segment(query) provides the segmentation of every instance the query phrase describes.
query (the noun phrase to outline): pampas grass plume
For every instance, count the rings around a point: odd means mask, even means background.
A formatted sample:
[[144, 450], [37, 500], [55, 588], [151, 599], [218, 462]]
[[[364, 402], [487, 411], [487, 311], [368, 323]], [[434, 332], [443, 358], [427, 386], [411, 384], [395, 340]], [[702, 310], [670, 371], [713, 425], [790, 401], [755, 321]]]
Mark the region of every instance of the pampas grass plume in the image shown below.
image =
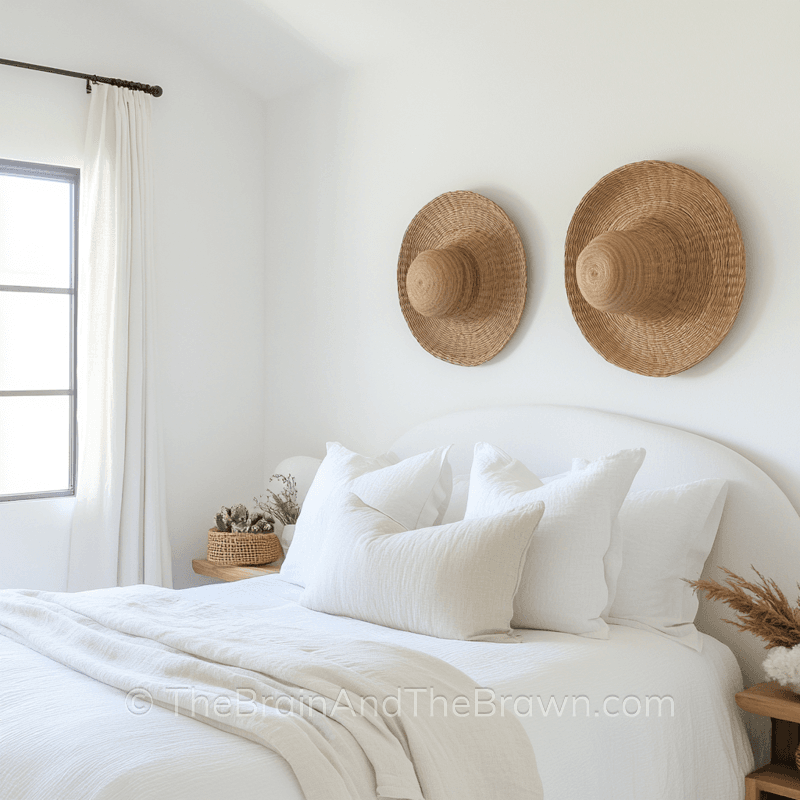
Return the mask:
[[791, 648], [800, 643], [800, 608], [792, 607], [774, 580], [766, 578], [751, 565], [758, 578], [757, 582], [749, 581], [727, 569], [721, 568], [728, 575], [723, 583], [713, 580], [686, 581], [696, 590], [704, 592], [709, 599], [722, 601], [736, 613], [737, 620], [723, 620], [743, 631], [748, 631], [766, 642], [766, 648]]

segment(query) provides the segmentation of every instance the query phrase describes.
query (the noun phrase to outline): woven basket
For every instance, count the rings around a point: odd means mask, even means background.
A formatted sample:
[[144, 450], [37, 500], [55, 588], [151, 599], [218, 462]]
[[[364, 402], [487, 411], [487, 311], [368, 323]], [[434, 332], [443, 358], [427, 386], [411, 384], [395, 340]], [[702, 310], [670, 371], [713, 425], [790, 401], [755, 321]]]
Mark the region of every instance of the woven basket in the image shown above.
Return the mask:
[[282, 549], [278, 537], [273, 533], [253, 533], [221, 532], [216, 528], [211, 528], [208, 533], [208, 542], [207, 555], [208, 561], [216, 564], [241, 566], [250, 565], [260, 565], [273, 562], [282, 556]]

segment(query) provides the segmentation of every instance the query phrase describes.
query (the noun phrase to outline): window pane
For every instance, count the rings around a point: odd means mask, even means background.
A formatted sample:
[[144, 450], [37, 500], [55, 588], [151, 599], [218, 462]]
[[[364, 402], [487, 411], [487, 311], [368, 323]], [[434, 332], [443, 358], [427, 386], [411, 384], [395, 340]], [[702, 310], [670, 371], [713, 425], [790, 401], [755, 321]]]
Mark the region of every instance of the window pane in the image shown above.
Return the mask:
[[70, 396], [46, 396], [42, 397], [0, 397], [0, 495], [68, 490], [69, 486], [69, 470]]
[[70, 295], [0, 291], [0, 391], [19, 391], [49, 389], [65, 390], [70, 388]]
[[0, 284], [66, 288], [70, 287], [71, 241], [71, 186], [65, 182], [4, 175], [0, 175]]

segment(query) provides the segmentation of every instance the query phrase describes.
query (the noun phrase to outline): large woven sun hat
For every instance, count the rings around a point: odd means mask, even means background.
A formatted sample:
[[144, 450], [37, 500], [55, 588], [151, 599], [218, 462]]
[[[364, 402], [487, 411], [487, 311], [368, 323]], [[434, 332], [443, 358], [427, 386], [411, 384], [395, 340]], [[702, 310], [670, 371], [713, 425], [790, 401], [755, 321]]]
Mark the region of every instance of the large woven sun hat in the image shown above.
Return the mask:
[[523, 245], [514, 224], [499, 206], [485, 197], [470, 191], [453, 191], [438, 196], [419, 211], [406, 230], [399, 257], [397, 275], [400, 306], [411, 332], [424, 349], [438, 358], [457, 365], [476, 366], [494, 357], [508, 342], [520, 321], [526, 298], [527, 274]]
[[646, 161], [625, 165], [602, 178], [585, 196], [575, 211], [567, 235], [565, 249], [566, 290], [573, 315], [585, 338], [607, 361], [633, 372], [650, 376], [669, 376], [688, 369], [707, 357], [722, 342], [737, 316], [745, 287], [745, 251], [739, 226], [725, 198], [711, 182], [693, 170], [669, 162]]

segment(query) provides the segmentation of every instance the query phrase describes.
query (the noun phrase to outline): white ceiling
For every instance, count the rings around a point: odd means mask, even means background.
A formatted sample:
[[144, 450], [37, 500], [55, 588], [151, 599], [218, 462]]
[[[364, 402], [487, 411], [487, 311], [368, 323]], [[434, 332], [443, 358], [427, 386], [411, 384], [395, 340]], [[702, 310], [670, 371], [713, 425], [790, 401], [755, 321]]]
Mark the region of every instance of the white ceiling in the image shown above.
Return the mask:
[[387, 58], [413, 58], [422, 49], [434, 48], [466, 31], [471, 42], [504, 25], [519, 25], [540, 0], [351, 0], [123, 0], [150, 24], [179, 39], [233, 77], [266, 99], [297, 90], [342, 69], [349, 69]]
[[[351, 67], [406, 53], [411, 59], [418, 47], [435, 41], [437, 37], [446, 36], [468, 20], [471, 25], [477, 23], [482, 11], [491, 13], [497, 7], [496, 0], [243, 0], [268, 9], [290, 26], [313, 47], [340, 66]], [[502, 0], [505, 6], [518, 6], [521, 0]]]
[[[269, 99], [301, 88], [321, 79], [336, 69], [336, 64], [261, 0], [121, 0], [148, 25], [181, 42], [215, 67], [262, 98]], [[297, 0], [300, 6], [305, 0]]]

